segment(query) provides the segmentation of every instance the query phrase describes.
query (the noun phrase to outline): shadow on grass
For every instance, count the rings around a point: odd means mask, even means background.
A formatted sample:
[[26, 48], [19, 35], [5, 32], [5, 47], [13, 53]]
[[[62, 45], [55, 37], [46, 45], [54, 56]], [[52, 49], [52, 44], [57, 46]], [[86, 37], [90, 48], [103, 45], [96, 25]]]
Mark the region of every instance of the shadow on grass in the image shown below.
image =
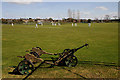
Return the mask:
[[8, 74], [17, 75], [23, 75], [18, 72], [8, 72]]
[[17, 66], [11, 66], [10, 67], [15, 69], [11, 72], [8, 72], [8, 74], [17, 75], [23, 75], [21, 74], [17, 71]]
[[73, 72], [70, 70], [66, 68], [62, 67], [62, 69], [66, 70], [71, 73], [81, 77], [83, 79], [87, 79], [87, 78], [77, 73]]
[[[78, 64], [82, 64], [95, 65], [106, 66], [111, 67], [112, 66], [116, 67], [119, 66], [115, 63], [109, 63], [103, 62], [89, 61], [78, 61]], [[36, 67], [35, 68], [32, 72], [27, 75], [26, 76], [23, 80], [25, 80], [31, 75], [33, 75], [31, 74], [39, 68], [54, 68], [50, 66], [49, 67], [41, 66], [43, 63], [42, 63], [40, 64]], [[70, 70], [66, 68], [63, 67], [65, 66], [57, 66], [60, 67], [65, 70], [66, 70], [71, 73], [81, 77], [81, 78], [86, 79], [85, 77], [77, 73], [73, 72]], [[14, 72], [8, 72], [8, 74], [21, 75], [20, 73], [16, 72], [16, 69], [18, 67], [14, 66], [12, 67], [15, 68], [13, 71]]]
[[[36, 68], [35, 66], [35, 68], [32, 72], [27, 75], [26, 76], [26, 77], [21, 80], [25, 80], [31, 75], [33, 75], [31, 74], [39, 68], [55, 68], [52, 66], [47, 67], [45, 66], [40, 66], [44, 63], [39, 64]], [[85, 77], [77, 73], [73, 72], [70, 70], [66, 68], [63, 67], [65, 66], [57, 66], [60, 67], [65, 70], [66, 70], [71, 73], [81, 77], [81, 78], [86, 79]], [[22, 75], [20, 73], [16, 71], [17, 66], [16, 68], [16, 66], [12, 67], [16, 69], [13, 70], [13, 72], [8, 72], [8, 74], [17, 75]]]
[[119, 66], [115, 63], [111, 63], [103, 62], [91, 61], [79, 61], [78, 64], [84, 64], [95, 65], [106, 66], [111, 67], [112, 66], [117, 67]]
[[[41, 63], [40, 65], [36, 67], [33, 71], [26, 76], [23, 80], [25, 80], [31, 75], [33, 75], [31, 74], [39, 68], [54, 68], [54, 66], [46, 67], [39, 67], [43, 64]], [[67, 72], [71, 72], [71, 73], [81, 77], [81, 78], [86, 79], [88, 79], [83, 76], [77, 73], [73, 72], [70, 70], [66, 68], [63, 67], [65, 66], [57, 66], [60, 67], [63, 69], [69, 71]]]

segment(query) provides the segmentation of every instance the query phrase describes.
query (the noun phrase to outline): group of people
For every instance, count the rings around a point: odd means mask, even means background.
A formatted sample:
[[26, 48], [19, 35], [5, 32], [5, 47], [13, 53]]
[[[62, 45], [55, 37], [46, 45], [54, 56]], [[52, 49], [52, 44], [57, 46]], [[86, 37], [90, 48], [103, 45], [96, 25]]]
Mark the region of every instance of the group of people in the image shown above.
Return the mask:
[[72, 24], [73, 27], [74, 25], [77, 26], [77, 21], [75, 19]]
[[[58, 22], [52, 22], [54, 21], [51, 22], [52, 26], [56, 26], [56, 25], [60, 26], [61, 24]], [[41, 21], [40, 23], [36, 23], [35, 29], [36, 28], [38, 28], [38, 24], [41, 24], [39, 25], [43, 26], [43, 23]], [[92, 20], [88, 19], [88, 24], [89, 28], [91, 25], [91, 21]], [[77, 26], [77, 21], [73, 21], [72, 26], [75, 26], [73, 25]], [[13, 22], [11, 25], [14, 26]]]
[[54, 21], [51, 22], [52, 26], [56, 26], [56, 25], [60, 26], [61, 24], [58, 22], [52, 22]]
[[[75, 19], [72, 24], [72, 26], [77, 26], [77, 21]], [[88, 24], [89, 28], [91, 25], [91, 21], [92, 20], [88, 19]]]

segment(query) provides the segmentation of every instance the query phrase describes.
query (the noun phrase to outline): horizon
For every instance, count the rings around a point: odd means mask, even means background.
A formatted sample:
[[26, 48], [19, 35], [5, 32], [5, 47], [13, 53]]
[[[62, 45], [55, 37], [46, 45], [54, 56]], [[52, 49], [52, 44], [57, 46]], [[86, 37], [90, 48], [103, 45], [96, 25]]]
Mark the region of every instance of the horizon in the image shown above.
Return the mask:
[[48, 18], [59, 19], [61, 20], [63, 18], [69, 18], [68, 15], [68, 9], [71, 9], [72, 12], [74, 10], [76, 13], [74, 14], [77, 14], [77, 11], [78, 9], [80, 13], [80, 19], [93, 19], [97, 18], [100, 19], [104, 19], [105, 15], [110, 15], [110, 18], [113, 18], [113, 16], [117, 16], [118, 18], [118, 3], [116, 2], [33, 2], [29, 4], [21, 4], [10, 2], [2, 2], [2, 18], [11, 19], [27, 18], [31, 18], [33, 19], [37, 18], [44, 19]]

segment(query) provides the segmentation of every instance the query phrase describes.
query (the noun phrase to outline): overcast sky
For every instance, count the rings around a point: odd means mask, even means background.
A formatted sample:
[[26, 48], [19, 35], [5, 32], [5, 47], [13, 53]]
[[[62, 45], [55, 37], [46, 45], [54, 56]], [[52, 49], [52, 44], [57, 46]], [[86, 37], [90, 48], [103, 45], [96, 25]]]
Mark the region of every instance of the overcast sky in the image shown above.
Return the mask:
[[12, 2], [5, 0], [8, 2], [2, 2], [2, 17], [5, 18], [21, 18], [19, 17], [25, 18], [23, 17], [27, 18], [31, 17], [32, 18], [48, 18], [50, 17], [56, 19], [65, 18], [63, 17], [67, 18], [68, 16], [68, 9], [75, 10], [76, 14], [78, 9], [80, 12], [80, 18], [104, 18], [105, 15], [110, 15], [111, 17], [119, 15], [118, 14], [118, 2]]

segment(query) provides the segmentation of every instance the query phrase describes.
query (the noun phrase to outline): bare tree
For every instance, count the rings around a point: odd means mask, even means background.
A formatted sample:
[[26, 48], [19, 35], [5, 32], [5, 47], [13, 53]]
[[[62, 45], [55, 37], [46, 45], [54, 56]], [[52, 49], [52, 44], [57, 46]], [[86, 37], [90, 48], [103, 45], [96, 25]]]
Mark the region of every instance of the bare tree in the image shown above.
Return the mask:
[[77, 11], [77, 18], [79, 21], [80, 17], [80, 13], [78, 9]]
[[69, 8], [68, 10], [68, 17], [71, 18], [72, 18], [72, 12]]
[[118, 18], [120, 21], [120, 2], [118, 2]]
[[75, 10], [73, 10], [73, 19], [75, 19]]
[[104, 20], [105, 18], [105, 22], [109, 22], [110, 20], [110, 16], [109, 15], [105, 15]]
[[99, 23], [99, 19], [97, 18], [95, 18], [95, 22]]
[[109, 15], [105, 15], [105, 20], [109, 20], [110, 18], [110, 16]]
[[113, 16], [113, 17], [116, 21], [117, 16]]

